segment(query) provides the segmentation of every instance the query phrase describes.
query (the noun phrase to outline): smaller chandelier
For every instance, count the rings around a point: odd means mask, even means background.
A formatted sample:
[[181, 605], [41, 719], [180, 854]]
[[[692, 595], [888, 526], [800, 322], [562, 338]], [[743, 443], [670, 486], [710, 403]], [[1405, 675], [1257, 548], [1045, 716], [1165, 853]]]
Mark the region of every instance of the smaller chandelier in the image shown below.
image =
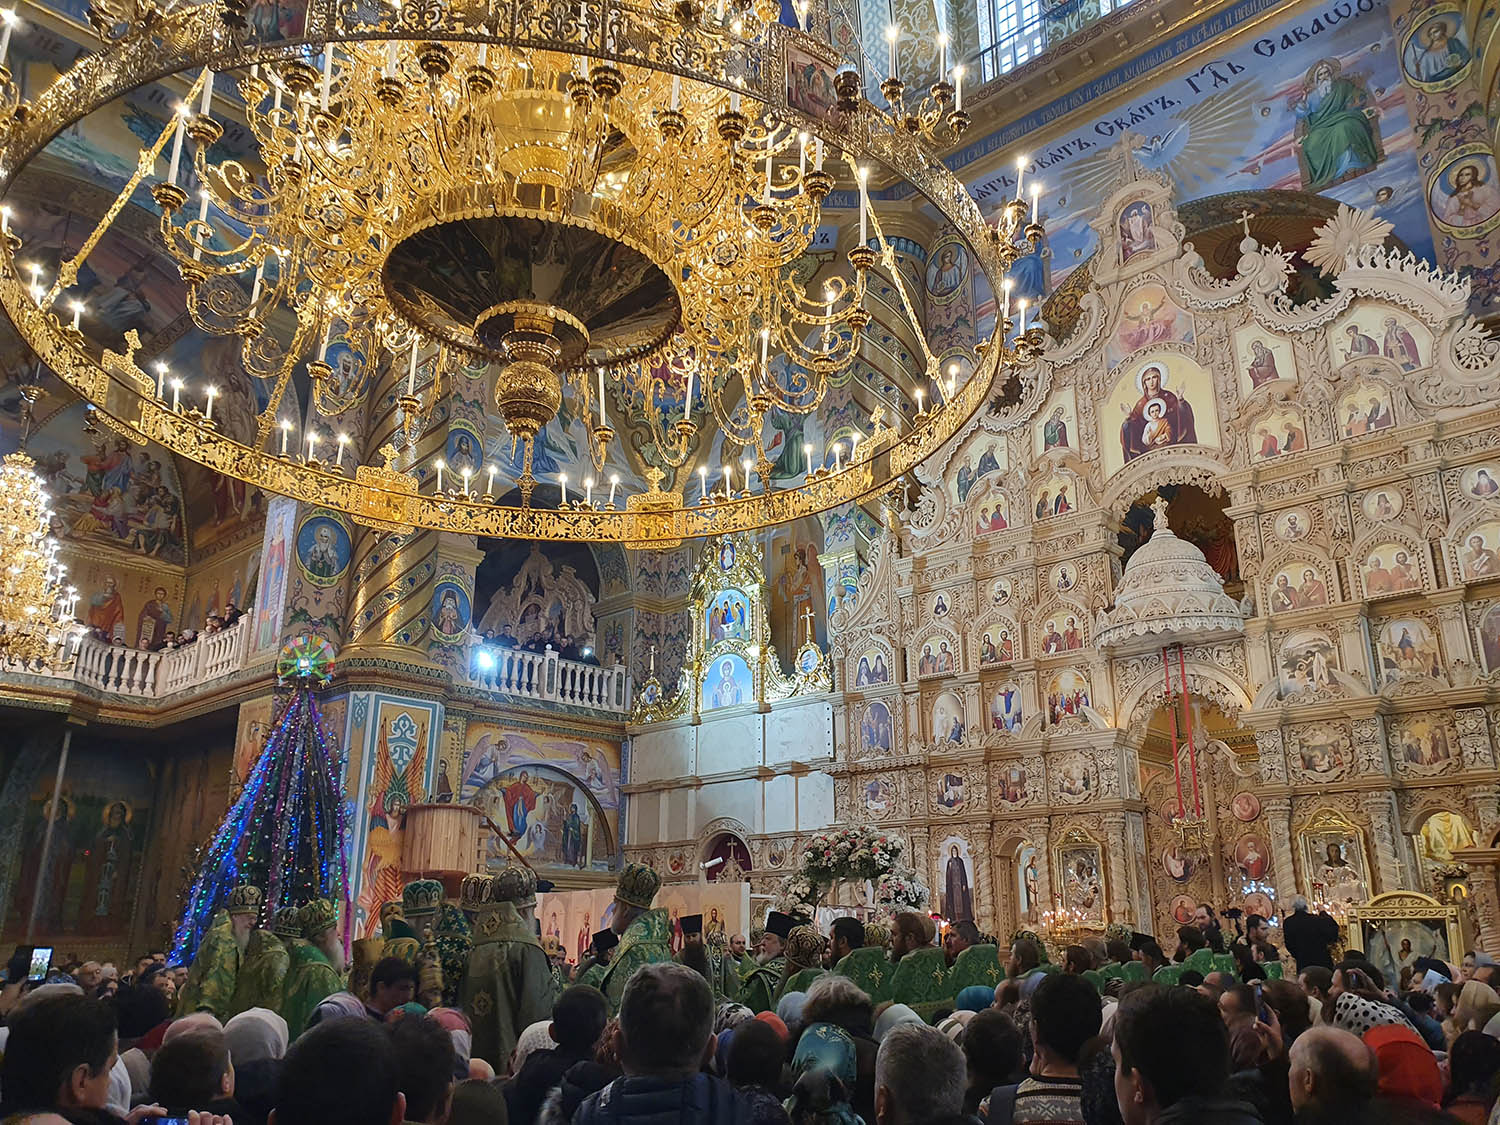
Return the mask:
[[76, 650], [76, 624], [72, 615], [79, 597], [74, 586], [62, 586], [66, 569], [57, 559], [58, 543], [48, 535], [52, 517], [50, 499], [30, 457], [20, 452], [6, 455], [0, 463], [0, 567], [0, 658], [6, 662], [57, 667], [69, 664]]

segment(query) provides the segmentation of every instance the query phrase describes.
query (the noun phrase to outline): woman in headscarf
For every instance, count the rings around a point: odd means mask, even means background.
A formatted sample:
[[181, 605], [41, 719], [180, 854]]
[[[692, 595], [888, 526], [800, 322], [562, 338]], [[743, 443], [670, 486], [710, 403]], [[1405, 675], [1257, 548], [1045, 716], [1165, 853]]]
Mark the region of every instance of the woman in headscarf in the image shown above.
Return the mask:
[[439, 1007], [428, 1011], [428, 1016], [448, 1031], [453, 1042], [461, 1073], [460, 1078], [469, 1077], [469, 1068], [472, 1055], [472, 1037], [471, 1026], [466, 1015], [456, 1008]]
[[751, 1021], [725, 1035], [731, 1041], [725, 1054], [725, 1078], [749, 1105], [749, 1121], [755, 1125], [786, 1125], [787, 1116], [780, 1099], [785, 1092], [783, 1081], [783, 1067], [785, 1060], [785, 1045], [775, 1029], [762, 1021]]
[[1490, 1019], [1500, 1012], [1500, 995], [1488, 984], [1471, 980], [1464, 984], [1458, 996], [1451, 1019], [1445, 1025], [1445, 1034], [1450, 1045], [1463, 1032], [1471, 1030], [1483, 1030]]
[[924, 1023], [920, 1015], [907, 1005], [898, 1003], [894, 1003], [885, 1008], [877, 1018], [875, 1028], [875, 1038], [877, 1042], [881, 1041], [889, 1031], [900, 1024], [909, 1023]]
[[349, 992], [337, 992], [331, 994], [318, 1003], [308, 1017], [307, 1022], [308, 1029], [326, 1020], [341, 1018], [354, 1018], [365, 1019], [369, 1018], [365, 1005], [357, 996]]
[[857, 1077], [856, 1049], [853, 1038], [842, 1028], [826, 1023], [816, 1023], [808, 1027], [799, 1039], [792, 1065], [796, 1078], [792, 1093], [784, 1105], [793, 1125], [864, 1125], [863, 1118], [854, 1112], [849, 1100]]
[[801, 1024], [803, 1008], [806, 1000], [806, 992], [794, 991], [787, 993], [780, 998], [776, 1005], [776, 1014], [790, 1030]]
[[251, 1008], [232, 1017], [224, 1026], [223, 1031], [235, 1072], [235, 1100], [248, 1117], [245, 1125], [263, 1125], [274, 1105], [282, 1063], [289, 1041], [289, 1030], [285, 1020], [277, 1013], [264, 1008]]

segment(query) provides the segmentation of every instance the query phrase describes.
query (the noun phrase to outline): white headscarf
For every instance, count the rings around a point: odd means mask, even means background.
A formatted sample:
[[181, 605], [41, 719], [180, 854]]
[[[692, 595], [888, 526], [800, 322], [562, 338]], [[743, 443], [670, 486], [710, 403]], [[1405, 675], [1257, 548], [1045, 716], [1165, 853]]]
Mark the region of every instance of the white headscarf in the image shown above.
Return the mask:
[[235, 1065], [263, 1060], [282, 1058], [287, 1050], [289, 1039], [289, 1030], [285, 1019], [277, 1013], [265, 1008], [251, 1008], [232, 1017], [224, 1026], [223, 1031]]
[[527, 1056], [536, 1050], [549, 1050], [554, 1048], [555, 1044], [550, 1035], [551, 1019], [536, 1022], [528, 1026], [519, 1037], [514, 1051], [513, 1062], [513, 1072], [519, 1072]]

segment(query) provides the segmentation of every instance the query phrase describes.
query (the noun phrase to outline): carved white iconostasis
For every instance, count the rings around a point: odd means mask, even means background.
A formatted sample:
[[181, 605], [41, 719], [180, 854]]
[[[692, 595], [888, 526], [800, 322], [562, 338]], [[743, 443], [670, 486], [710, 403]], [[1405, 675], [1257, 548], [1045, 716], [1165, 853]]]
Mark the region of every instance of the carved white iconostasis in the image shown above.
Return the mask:
[[629, 726], [629, 795], [626, 836], [628, 856], [652, 863], [668, 883], [709, 881], [702, 866], [725, 833], [739, 840], [750, 856], [749, 868], [737, 875], [763, 894], [785, 873], [798, 835], [828, 827], [833, 814], [832, 779], [826, 771], [833, 758], [832, 665], [804, 622], [799, 628], [794, 667], [784, 673], [772, 642], [761, 553], [750, 534], [709, 539], [703, 547], [692, 579], [690, 652], [675, 691], [667, 692], [652, 673], [640, 687]]
[[[878, 543], [856, 593], [832, 618], [832, 657], [843, 702], [836, 713], [835, 819], [900, 827], [929, 886], [944, 888], [954, 844], [962, 844], [980, 927], [1007, 933], [1059, 906], [1168, 933], [1200, 902], [1259, 910], [1285, 905], [1296, 891], [1337, 904], [1400, 888], [1433, 889], [1466, 843], [1488, 844], [1500, 830], [1494, 736], [1500, 657], [1500, 349], [1465, 313], [1469, 284], [1381, 246], [1389, 225], [1342, 207], [1304, 257], [1331, 277], [1334, 296], [1295, 305], [1284, 295], [1292, 256], [1245, 233], [1234, 278], [1213, 278], [1187, 241], [1166, 182], [1124, 155], [1119, 182], [1094, 222], [1099, 241], [1077, 321], [1019, 381], [1031, 415], [1006, 424], [985, 411], [915, 473], [921, 492], [903, 517], [899, 552], [889, 536]], [[1249, 617], [1240, 633], [1173, 654], [1193, 697], [1194, 762], [1179, 747], [1180, 772], [1197, 768], [1197, 804], [1213, 835], [1208, 855], [1185, 857], [1178, 846], [1176, 784], [1166, 737], [1162, 654], [1108, 657], [1093, 636], [1119, 582], [1126, 513], [1161, 487], [1191, 485], [1223, 505], [1233, 535], [1213, 549], [1237, 559]]]

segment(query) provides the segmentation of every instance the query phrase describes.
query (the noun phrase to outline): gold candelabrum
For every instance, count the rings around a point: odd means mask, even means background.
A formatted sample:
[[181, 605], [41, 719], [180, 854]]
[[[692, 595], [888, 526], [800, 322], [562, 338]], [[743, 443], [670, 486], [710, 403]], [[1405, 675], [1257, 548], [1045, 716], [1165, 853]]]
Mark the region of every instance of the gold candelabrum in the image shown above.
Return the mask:
[[1082, 909], [1066, 907], [1059, 901], [1052, 910], [1043, 912], [1040, 923], [1042, 932], [1048, 943], [1060, 958], [1063, 951], [1067, 946], [1077, 944], [1081, 938], [1101, 930], [1103, 926]]
[[[21, 451], [0, 459], [0, 563], [0, 661], [30, 667], [68, 665], [75, 654], [78, 637], [73, 616], [79, 596], [75, 587], [65, 584], [66, 567], [58, 560], [58, 541], [51, 537], [52, 510], [48, 493], [32, 459]], [[28, 410], [37, 398], [35, 383], [21, 388]]]
[[[83, 248], [51, 280], [18, 276], [18, 239], [0, 241], [0, 303], [58, 374], [123, 429], [244, 481], [346, 512], [369, 526], [658, 544], [761, 526], [879, 493], [944, 443], [985, 401], [1001, 373], [1032, 362], [1043, 334], [1011, 319], [1006, 271], [1040, 243], [1043, 231], [1018, 195], [991, 226], [934, 151], [964, 132], [960, 71], [914, 99], [894, 76], [884, 83], [885, 110], [863, 99], [860, 79], [806, 33], [782, 26], [771, 0], [631, 6], [612, 0], [480, 10], [441, 1], [376, 10], [344, 0], [312, 0], [306, 21], [316, 43], [292, 51], [246, 32], [241, 4], [214, 3], [100, 25], [107, 42], [27, 106], [10, 109], [0, 144], [0, 188], [77, 115], [118, 96], [119, 74], [183, 72], [195, 77], [187, 97]], [[151, 180], [166, 251], [187, 285], [186, 313], [199, 331], [238, 340], [244, 369], [270, 391], [252, 440], [236, 440], [213, 422], [214, 388], [189, 388], [136, 366], [134, 348], [100, 353], [54, 306], [139, 184]], [[910, 182], [969, 245], [978, 268], [1003, 299], [996, 330], [967, 380], [943, 379], [870, 195], [872, 172]], [[922, 353], [904, 416], [887, 423], [881, 410], [800, 483], [774, 488], [765, 435], [782, 418], [813, 413], [860, 355], [873, 315], [866, 302], [873, 270], [885, 272]], [[446, 476], [440, 461], [430, 490], [396, 464], [412, 458], [451, 365], [494, 372], [493, 407], [522, 451], [518, 507], [497, 501], [493, 466]], [[296, 373], [304, 372], [316, 413], [334, 420], [386, 385], [400, 413], [395, 443], [375, 452], [383, 468], [311, 432], [291, 443], [283, 406]], [[533, 450], [544, 428], [563, 416], [584, 422], [591, 475], [572, 484], [560, 473], [558, 506], [534, 508]], [[859, 235], [842, 268], [805, 270], [828, 200], [842, 183], [845, 207], [857, 200]], [[624, 495], [611, 460], [615, 417], [645, 430], [646, 490]], [[251, 155], [220, 156], [214, 77], [228, 71], [243, 107]], [[836, 103], [817, 107], [788, 94], [786, 51], [793, 46], [829, 69]], [[745, 459], [690, 480], [700, 431], [721, 434]], [[350, 355], [384, 377], [363, 379]]]

